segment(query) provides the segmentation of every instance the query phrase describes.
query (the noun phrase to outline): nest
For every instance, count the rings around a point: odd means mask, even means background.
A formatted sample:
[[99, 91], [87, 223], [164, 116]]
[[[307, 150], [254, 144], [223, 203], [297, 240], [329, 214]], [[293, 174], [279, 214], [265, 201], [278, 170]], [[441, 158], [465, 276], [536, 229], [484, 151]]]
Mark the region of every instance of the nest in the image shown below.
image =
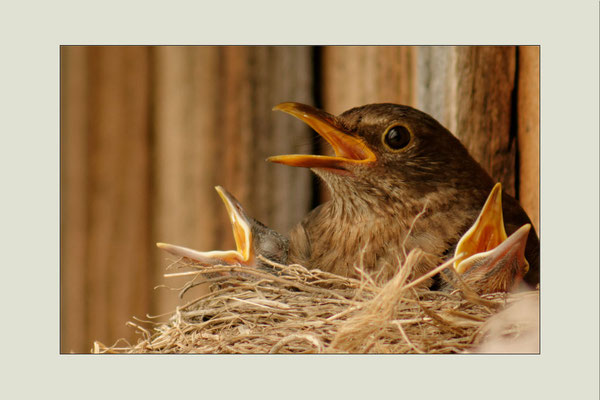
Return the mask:
[[134, 322], [128, 322], [141, 336], [135, 345], [118, 346], [119, 342], [109, 347], [95, 341], [93, 352], [100, 353], [390, 353], [539, 352], [538, 290], [509, 294], [501, 293], [479, 296], [457, 279], [459, 289], [449, 293], [422, 289], [419, 284], [451, 265], [451, 260], [418, 279], [409, 281], [413, 267], [423, 255], [419, 250], [412, 251], [394, 277], [385, 284], [379, 284], [363, 271], [358, 269], [360, 279], [344, 277], [298, 265], [281, 265], [269, 262], [275, 272], [271, 273], [252, 268], [236, 266], [220, 266], [202, 267], [179, 260], [175, 266], [192, 270], [168, 275], [173, 276], [189, 275], [191, 279], [181, 290], [181, 294], [195, 290], [203, 282], [210, 284], [210, 291], [175, 309], [167, 323], [153, 322], [149, 329]]

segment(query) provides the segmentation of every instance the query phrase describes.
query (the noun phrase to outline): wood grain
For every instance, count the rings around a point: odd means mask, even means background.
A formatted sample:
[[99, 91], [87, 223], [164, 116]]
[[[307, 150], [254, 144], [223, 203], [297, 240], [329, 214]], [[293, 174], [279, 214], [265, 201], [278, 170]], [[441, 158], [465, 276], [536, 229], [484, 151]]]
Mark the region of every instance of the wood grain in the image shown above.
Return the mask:
[[65, 47], [61, 49], [64, 66], [61, 77], [62, 92], [61, 172], [62, 226], [61, 249], [61, 352], [86, 352], [92, 348], [94, 340], [110, 342], [122, 337], [132, 340], [135, 335], [124, 323], [134, 315], [143, 315], [148, 311], [150, 287], [147, 245], [150, 231], [149, 211], [148, 72], [147, 48], [139, 47]]
[[149, 266], [147, 250], [150, 228], [148, 194], [149, 177], [148, 107], [148, 62], [147, 49], [142, 47], [93, 47], [89, 50], [89, 80], [90, 84], [89, 101], [90, 116], [88, 134], [89, 173], [87, 178], [88, 218], [87, 266], [88, 270], [87, 299], [94, 307], [87, 310], [87, 324], [93, 340], [108, 342], [121, 337], [132, 338], [131, 331], [124, 323], [134, 315], [145, 315], [150, 293]]
[[539, 46], [524, 46], [519, 48], [518, 89], [518, 132], [519, 176], [520, 180], [519, 197], [521, 204], [530, 217], [537, 232], [540, 233], [539, 206], [539, 180], [540, 172], [539, 145], [540, 141], [539, 130], [539, 93], [540, 86], [539, 78]]
[[414, 104], [415, 85], [415, 63], [414, 48], [409, 46], [327, 46], [322, 49], [323, 53], [323, 106], [327, 111], [336, 115], [351, 108], [365, 104], [389, 102], [410, 105]]
[[89, 336], [86, 321], [86, 293], [87, 215], [87, 205], [86, 176], [88, 171], [87, 150], [88, 108], [85, 106], [88, 94], [87, 60], [85, 47], [62, 47], [61, 53], [61, 260], [61, 352], [84, 352], [89, 346]]

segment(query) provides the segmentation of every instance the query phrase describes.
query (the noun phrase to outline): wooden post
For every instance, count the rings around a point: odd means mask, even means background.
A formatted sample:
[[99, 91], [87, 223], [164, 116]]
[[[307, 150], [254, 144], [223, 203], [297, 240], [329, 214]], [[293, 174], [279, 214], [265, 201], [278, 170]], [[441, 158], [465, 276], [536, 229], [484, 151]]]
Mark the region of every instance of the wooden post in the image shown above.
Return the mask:
[[132, 338], [132, 331], [124, 324], [135, 315], [144, 315], [150, 300], [149, 258], [146, 250], [150, 231], [149, 208], [149, 151], [148, 124], [149, 114], [148, 63], [147, 47], [91, 47], [89, 51], [90, 80], [91, 84], [89, 102], [90, 115], [88, 148], [89, 160], [89, 170], [87, 187], [88, 209], [88, 300], [93, 307], [88, 309], [87, 322], [92, 339], [108, 343], [121, 337]]
[[539, 63], [540, 59], [539, 46], [525, 46], [519, 48], [518, 91], [518, 105], [517, 114], [518, 118], [519, 168], [520, 179], [519, 198], [523, 207], [530, 217], [536, 230], [539, 234], [539, 155]]
[[410, 105], [414, 104], [414, 84], [415, 70], [414, 47], [399, 46], [328, 46], [322, 48], [323, 56], [323, 106], [326, 111], [334, 114], [338, 114], [350, 108], [367, 104], [389, 102]]
[[122, 337], [131, 339], [135, 336], [124, 323], [134, 315], [145, 315], [149, 305], [149, 262], [147, 249], [150, 227], [148, 194], [149, 188], [149, 150], [148, 123], [149, 114], [148, 69], [148, 51], [142, 47], [67, 47], [62, 49], [64, 60], [62, 109], [63, 113], [62, 152], [63, 179], [61, 216], [64, 231], [61, 243], [62, 279], [62, 314], [64, 331], [61, 351], [85, 352], [91, 350], [94, 340], [110, 342]]
[[87, 50], [81, 47], [62, 47], [61, 52], [61, 275], [61, 353], [85, 351], [91, 347], [86, 322], [86, 285], [87, 223], [87, 194], [86, 187], [88, 167], [87, 154], [87, 132], [88, 110], [85, 106], [87, 101], [89, 86], [87, 74]]

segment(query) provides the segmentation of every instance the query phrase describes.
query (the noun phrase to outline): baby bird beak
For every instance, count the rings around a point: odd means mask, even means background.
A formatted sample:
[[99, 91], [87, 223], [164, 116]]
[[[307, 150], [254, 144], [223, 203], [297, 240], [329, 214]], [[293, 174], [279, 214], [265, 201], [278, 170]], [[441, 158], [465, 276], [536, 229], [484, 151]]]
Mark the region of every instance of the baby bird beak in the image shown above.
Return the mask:
[[469, 286], [480, 294], [501, 291], [508, 291], [515, 287], [529, 270], [529, 265], [525, 257], [525, 249], [531, 225], [527, 223], [507, 238], [503, 221], [501, 197], [501, 184], [497, 183], [494, 187], [484, 205], [480, 214], [474, 224], [463, 236], [457, 244], [455, 255], [460, 255], [454, 265], [455, 269]]
[[220, 186], [215, 187], [225, 205], [231, 224], [236, 245], [236, 250], [224, 251], [213, 251], [203, 252], [180, 246], [164, 243], [157, 243], [157, 247], [170, 253], [176, 256], [183, 257], [194, 261], [204, 265], [255, 265], [255, 256], [252, 244], [253, 239], [251, 227], [251, 221], [236, 198]]

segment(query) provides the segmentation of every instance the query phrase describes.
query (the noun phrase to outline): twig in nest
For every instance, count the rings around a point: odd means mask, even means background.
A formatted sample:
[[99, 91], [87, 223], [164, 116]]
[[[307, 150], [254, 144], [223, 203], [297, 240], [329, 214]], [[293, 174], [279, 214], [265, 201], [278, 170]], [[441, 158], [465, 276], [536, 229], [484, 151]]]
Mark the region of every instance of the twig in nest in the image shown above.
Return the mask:
[[448, 260], [441, 265], [429, 272], [425, 274], [411, 282], [409, 284], [402, 288], [403, 291], [416, 286], [446, 269], [454, 262], [456, 258], [452, 256], [452, 258]]
[[460, 293], [463, 298], [474, 303], [489, 307], [495, 310], [502, 307], [502, 305], [485, 299], [481, 297], [472, 289], [465, 283], [453, 267], [446, 270], [452, 275], [453, 283], [460, 289]]
[[273, 346], [269, 352], [270, 354], [274, 354], [279, 352], [283, 346], [293, 341], [298, 340], [303, 340], [309, 342], [317, 348], [317, 353], [323, 353], [324, 349], [323, 343], [319, 340], [316, 336], [308, 334], [293, 334], [285, 337], [280, 340]]
[[402, 326], [402, 322], [400, 321], [393, 321], [393, 322], [398, 328], [402, 336], [402, 337], [410, 347], [418, 353], [423, 354], [424, 352], [417, 347], [417, 346], [412, 343], [406, 334]]

